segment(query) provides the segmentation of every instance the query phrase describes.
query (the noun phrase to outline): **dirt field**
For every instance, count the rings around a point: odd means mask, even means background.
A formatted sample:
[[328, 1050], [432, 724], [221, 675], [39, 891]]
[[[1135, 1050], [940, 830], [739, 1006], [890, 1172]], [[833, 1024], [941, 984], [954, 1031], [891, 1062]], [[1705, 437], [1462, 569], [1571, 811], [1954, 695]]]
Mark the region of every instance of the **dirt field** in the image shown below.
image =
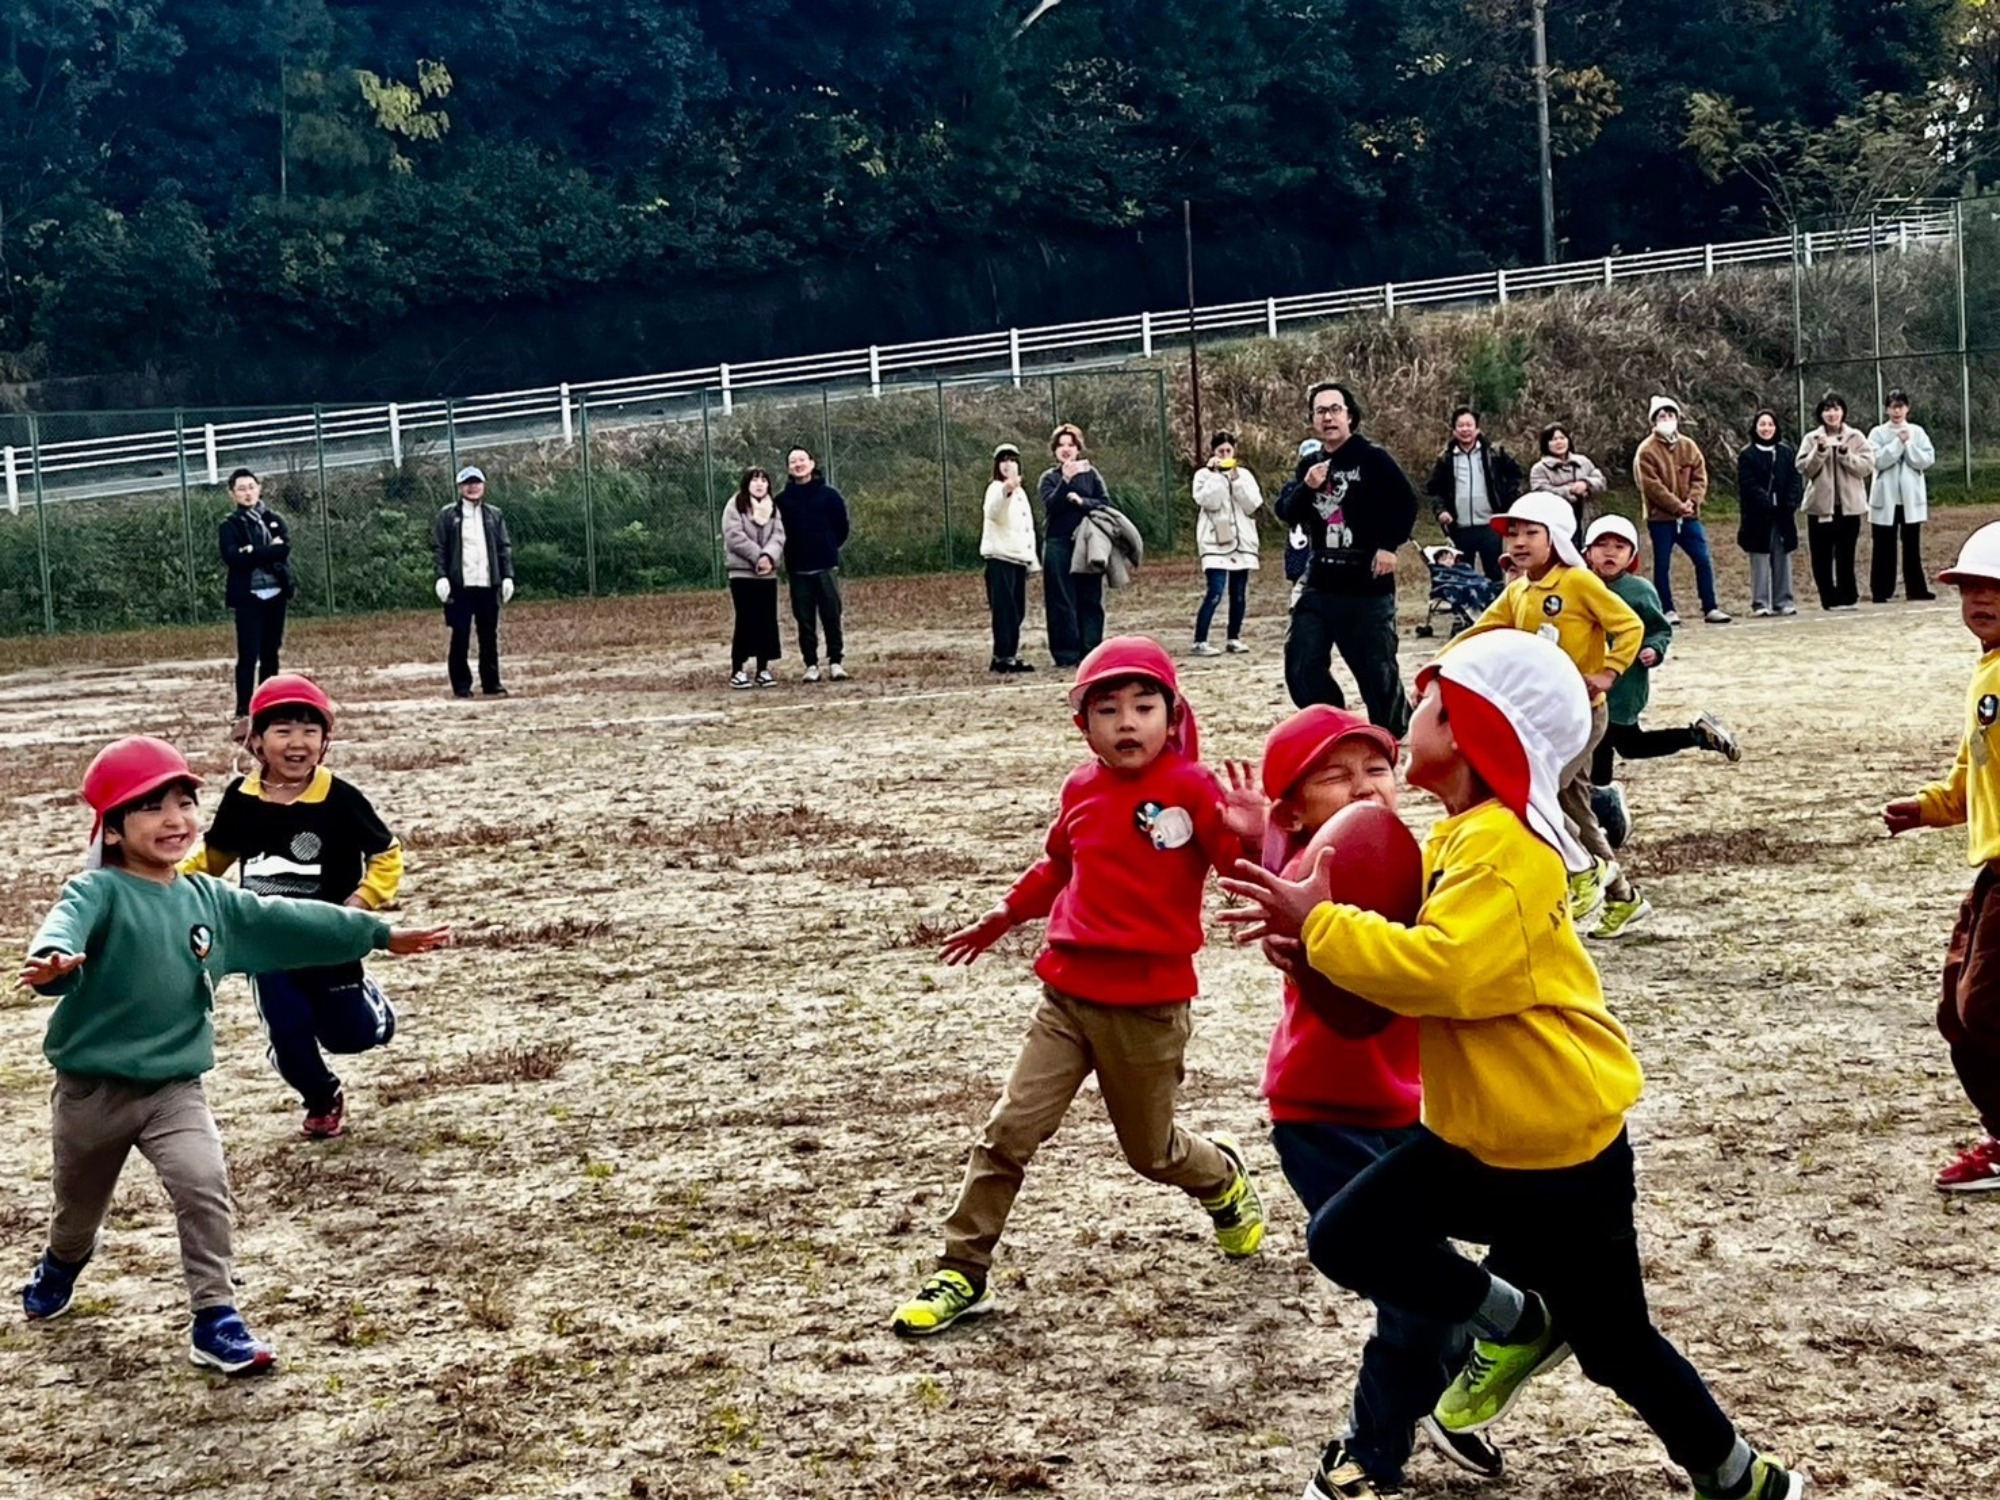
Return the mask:
[[[1061, 777], [1080, 754], [1052, 675], [989, 681], [979, 582], [968, 577], [851, 588], [852, 684], [806, 689], [789, 659], [777, 692], [724, 691], [724, 601], [706, 596], [513, 611], [505, 624], [510, 701], [449, 701], [436, 615], [297, 626], [287, 663], [319, 673], [346, 710], [333, 762], [371, 795], [411, 850], [402, 919], [457, 925], [454, 951], [377, 968], [402, 1011], [395, 1045], [345, 1065], [355, 1129], [342, 1143], [304, 1144], [239, 980], [225, 986], [211, 1089], [235, 1175], [243, 1307], [284, 1361], [274, 1378], [233, 1386], [189, 1369], [172, 1221], [149, 1169], [132, 1166], [73, 1315], [43, 1328], [0, 1320], [0, 1494], [28, 1496], [462, 1497], [1292, 1497], [1340, 1417], [1368, 1314], [1302, 1260], [1303, 1217], [1275, 1169], [1257, 1089], [1277, 988], [1252, 954], [1210, 949], [1184, 1101], [1192, 1122], [1246, 1135], [1275, 1221], [1261, 1258], [1224, 1264], [1194, 1206], [1126, 1171], [1092, 1094], [1038, 1161], [1002, 1251], [999, 1314], [966, 1334], [911, 1348], [886, 1333], [887, 1312], [925, 1270], [971, 1134], [995, 1095], [1031, 1002], [1030, 941], [1012, 940], [966, 975], [934, 962], [936, 937], [991, 902], [1034, 853]], [[2000, 1495], [1999, 1201], [1941, 1200], [1929, 1176], [1974, 1130], [1931, 1022], [1936, 964], [1968, 875], [1962, 834], [1886, 839], [1874, 810], [1949, 764], [1974, 647], [1945, 602], [1687, 629], [1655, 688], [1654, 722], [1712, 709], [1742, 732], [1743, 764], [1695, 754], [1632, 768], [1633, 870], [1661, 913], [1600, 960], [1650, 1079], [1633, 1124], [1656, 1312], [1755, 1440], [1808, 1467], [1827, 1495], [1954, 1498]], [[219, 774], [228, 764], [222, 631], [0, 646], [0, 939], [16, 951], [74, 863], [87, 823], [67, 791], [105, 737], [140, 729], [171, 735]], [[1499, 1432], [1521, 1500], [1629, 1500], [1686, 1493], [1649, 1434], [1570, 1366], [1531, 1392]], [[24, 1273], [43, 1242], [49, 1162], [42, 1004], [17, 992], [0, 1004], [0, 1271]], [[1273, 568], [1253, 591], [1252, 656], [1190, 664], [1186, 679], [1214, 755], [1252, 755], [1284, 706], [1278, 668], [1283, 583]], [[1112, 601], [1113, 623], [1184, 644], [1197, 588], [1179, 563]], [[1420, 1454], [1410, 1493], [1467, 1497], [1480, 1487]], [[1941, 561], [1979, 515], [1946, 513], [1928, 543]], [[1724, 600], [1748, 606], [1738, 558]]]

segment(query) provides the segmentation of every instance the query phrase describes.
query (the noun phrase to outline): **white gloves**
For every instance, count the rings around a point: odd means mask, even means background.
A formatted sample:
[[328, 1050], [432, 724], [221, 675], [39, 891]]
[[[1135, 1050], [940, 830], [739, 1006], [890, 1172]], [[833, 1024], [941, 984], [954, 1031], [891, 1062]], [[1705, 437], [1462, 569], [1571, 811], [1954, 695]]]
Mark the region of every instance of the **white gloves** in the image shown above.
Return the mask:
[[503, 604], [511, 601], [515, 591], [515, 583], [513, 579], [503, 579], [500, 588], [500, 596]]
[[436, 596], [440, 603], [448, 603], [451, 595], [451, 585], [449, 579], [442, 577], [436, 580], [435, 589]]

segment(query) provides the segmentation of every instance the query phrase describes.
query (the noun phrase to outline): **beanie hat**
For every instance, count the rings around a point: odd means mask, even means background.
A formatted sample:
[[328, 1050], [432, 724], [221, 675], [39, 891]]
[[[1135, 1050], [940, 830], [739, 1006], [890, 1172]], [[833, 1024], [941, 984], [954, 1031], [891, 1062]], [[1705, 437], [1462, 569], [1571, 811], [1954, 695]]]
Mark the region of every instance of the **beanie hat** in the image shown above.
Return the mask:
[[1504, 514], [1491, 517], [1490, 527], [1504, 535], [1510, 520], [1525, 521], [1548, 529], [1557, 558], [1570, 567], [1584, 567], [1583, 559], [1574, 541], [1576, 525], [1575, 513], [1569, 503], [1558, 496], [1547, 492], [1535, 492], [1516, 499]]
[[1680, 413], [1677, 401], [1667, 396], [1657, 395], [1650, 399], [1648, 414], [1648, 424], [1655, 422], [1663, 410], [1672, 410], [1677, 418]]
[[1614, 536], [1626, 541], [1634, 550], [1627, 572], [1637, 573], [1640, 567], [1639, 554], [1641, 544], [1636, 528], [1629, 519], [1617, 515], [1606, 515], [1594, 521], [1585, 536], [1585, 550], [1603, 537]]
[[1182, 696], [1172, 658], [1162, 646], [1147, 637], [1121, 636], [1105, 640], [1082, 660], [1069, 696], [1070, 705], [1079, 722], [1089, 689], [1099, 683], [1138, 676], [1158, 683], [1179, 705], [1179, 721], [1170, 734], [1169, 744], [1191, 759], [1199, 758], [1198, 732], [1192, 707]]
[[1557, 852], [1570, 872], [1591, 869], [1594, 860], [1572, 834], [1558, 802], [1562, 773], [1583, 755], [1590, 739], [1591, 713], [1588, 691], [1570, 659], [1554, 644], [1531, 633], [1508, 630], [1486, 633], [1453, 646], [1419, 673], [1420, 689], [1437, 680], [1454, 740], [1461, 754], [1502, 803]]

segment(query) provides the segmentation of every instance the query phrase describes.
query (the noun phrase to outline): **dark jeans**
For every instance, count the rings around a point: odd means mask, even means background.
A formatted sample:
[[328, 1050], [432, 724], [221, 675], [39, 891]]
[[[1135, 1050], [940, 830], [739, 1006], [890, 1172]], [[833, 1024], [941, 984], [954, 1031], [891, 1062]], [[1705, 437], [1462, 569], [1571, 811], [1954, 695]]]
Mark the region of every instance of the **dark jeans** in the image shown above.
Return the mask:
[[469, 637], [477, 626], [479, 682], [482, 691], [491, 695], [501, 690], [497, 637], [497, 625], [500, 606], [499, 589], [460, 587], [443, 608], [450, 631], [448, 671], [451, 688], [459, 696], [469, 695], [473, 680], [467, 661]]
[[819, 627], [824, 629], [827, 661], [831, 664], [841, 664], [844, 654], [843, 619], [843, 600], [837, 569], [791, 574], [789, 578], [790, 599], [799, 635], [802, 659], [807, 667], [817, 666], [819, 659]]
[[281, 597], [268, 600], [254, 599], [234, 611], [237, 654], [235, 674], [236, 716], [248, 716], [250, 700], [256, 685], [280, 672], [280, 656], [286, 620], [287, 601]]
[[1913, 601], [1933, 598], [1922, 557], [1922, 522], [1905, 522], [1903, 506], [1898, 505], [1889, 525], [1872, 525], [1871, 580], [1871, 599], [1877, 603], [1887, 602], [1895, 593], [1898, 541], [1902, 552], [1902, 576], [1906, 598]]
[[1860, 516], [1848, 515], [1827, 518], [1807, 517], [1808, 541], [1814, 582], [1823, 608], [1852, 605], [1859, 601], [1856, 579], [1856, 556], [1861, 523]]
[[1288, 693], [1300, 709], [1318, 702], [1344, 708], [1345, 698], [1331, 671], [1331, 652], [1337, 649], [1356, 682], [1371, 720], [1400, 738], [1408, 732], [1410, 709], [1397, 665], [1396, 601], [1393, 595], [1337, 595], [1307, 587], [1293, 608], [1285, 645], [1285, 671]]
[[1102, 641], [1105, 625], [1103, 596], [1104, 582], [1100, 574], [1075, 574], [1069, 571], [1074, 550], [1074, 535], [1046, 540], [1044, 556], [1044, 586], [1049, 650], [1057, 666], [1074, 666]]
[[1673, 549], [1677, 546], [1687, 553], [1694, 567], [1698, 593], [1704, 611], [1716, 610], [1718, 606], [1713, 567], [1703, 525], [1698, 518], [1687, 518], [1678, 521], [1649, 519], [1647, 524], [1654, 555], [1654, 581], [1664, 611], [1674, 611], [1671, 575]]
[[1614, 756], [1630, 760], [1661, 757], [1700, 747], [1701, 741], [1691, 727], [1648, 731], [1635, 722], [1631, 724], [1611, 724], [1592, 755], [1591, 780], [1597, 786], [1610, 785], [1614, 778]]
[[1027, 608], [1028, 568], [1020, 564], [989, 558], [985, 565], [985, 582], [991, 620], [994, 661], [1011, 661], [1019, 657], [1021, 634]]
[[1489, 525], [1472, 527], [1453, 526], [1449, 528], [1449, 535], [1453, 546], [1470, 557], [1476, 557], [1485, 576], [1490, 580], [1499, 581], [1502, 577], [1501, 561], [1504, 545], [1502, 534]]
[[1247, 611], [1247, 591], [1250, 575], [1248, 570], [1205, 569], [1206, 591], [1195, 620], [1194, 639], [1198, 643], [1207, 641], [1214, 616], [1226, 589], [1229, 601], [1226, 640], [1239, 640]]
[[1648, 1311], [1633, 1212], [1636, 1195], [1633, 1152], [1624, 1133], [1592, 1161], [1559, 1170], [1509, 1170], [1491, 1167], [1419, 1127], [1418, 1136], [1364, 1172], [1311, 1220], [1308, 1242], [1312, 1263], [1343, 1287], [1443, 1325], [1470, 1322], [1492, 1285], [1488, 1272], [1449, 1247], [1451, 1238], [1492, 1245], [1496, 1259], [1504, 1255], [1511, 1282], [1538, 1290], [1588, 1378], [1618, 1394], [1655, 1431], [1675, 1463], [1693, 1472], [1714, 1471], [1734, 1449], [1735, 1430], [1696, 1371], [1653, 1325]]
[[256, 975], [252, 981], [253, 996], [267, 1036], [267, 1056], [282, 1078], [300, 1096], [308, 1113], [325, 1113], [343, 1087], [339, 1078], [328, 1068], [322, 1053], [355, 1054], [388, 1044], [395, 1034], [396, 1016], [392, 1006], [373, 980], [329, 986], [316, 983], [308, 976], [290, 973]]
[[[1377, 1483], [1398, 1483], [1413, 1449], [1416, 1423], [1430, 1410], [1457, 1372], [1470, 1348], [1469, 1331], [1379, 1304], [1375, 1329], [1363, 1348], [1348, 1431], [1344, 1435], [1352, 1454]], [[1417, 1135], [1415, 1127], [1387, 1131], [1332, 1124], [1276, 1122], [1271, 1137], [1287, 1179], [1310, 1216], [1317, 1213], [1365, 1169]]]

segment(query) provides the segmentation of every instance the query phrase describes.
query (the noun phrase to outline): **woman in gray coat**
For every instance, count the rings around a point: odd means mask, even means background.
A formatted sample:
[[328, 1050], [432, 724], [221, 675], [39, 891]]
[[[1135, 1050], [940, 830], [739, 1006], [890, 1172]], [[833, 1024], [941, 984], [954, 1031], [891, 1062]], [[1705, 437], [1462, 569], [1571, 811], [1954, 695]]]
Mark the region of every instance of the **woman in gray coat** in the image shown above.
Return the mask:
[[[723, 511], [721, 531], [729, 585], [735, 615], [730, 686], [734, 689], [767, 688], [775, 684], [768, 664], [781, 656], [778, 611], [778, 570], [782, 564], [785, 542], [784, 526], [772, 493], [772, 478], [768, 471], [753, 467], [745, 472], [736, 492]], [[754, 660], [755, 676], [749, 670]]]

